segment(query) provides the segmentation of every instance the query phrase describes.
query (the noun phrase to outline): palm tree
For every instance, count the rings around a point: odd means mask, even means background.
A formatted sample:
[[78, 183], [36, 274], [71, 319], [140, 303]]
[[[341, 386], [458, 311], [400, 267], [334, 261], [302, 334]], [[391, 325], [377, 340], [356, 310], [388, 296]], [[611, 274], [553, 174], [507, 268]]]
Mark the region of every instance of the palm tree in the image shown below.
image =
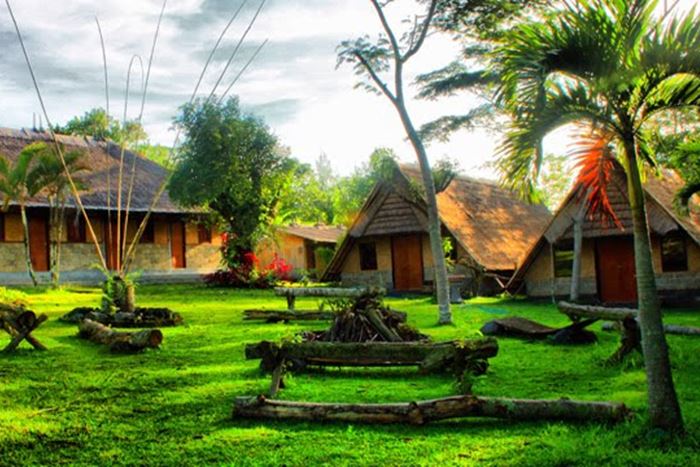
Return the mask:
[[535, 22], [518, 27], [495, 52], [493, 68], [501, 77], [499, 96], [513, 118], [507, 133], [498, 164], [509, 186], [528, 192], [534, 187], [542, 158], [541, 141], [549, 132], [563, 125], [574, 123], [587, 128], [588, 150], [584, 151], [584, 165], [589, 168], [597, 164], [598, 170], [588, 173], [587, 180], [594, 205], [606, 208], [604, 181], [612, 166], [606, 158], [616, 156], [626, 169], [629, 199], [632, 212], [640, 323], [647, 378], [650, 422], [655, 427], [672, 430], [683, 430], [683, 421], [672, 378], [659, 301], [656, 288], [642, 184], [645, 164], [654, 166], [654, 158], [649, 149], [647, 125], [659, 112], [700, 105], [700, 17], [692, 10], [681, 19], [656, 16], [656, 2], [651, 0], [581, 0], [565, 4], [563, 10], [541, 22]]
[[38, 153], [32, 173], [37, 179], [36, 183], [45, 191], [49, 204], [50, 254], [50, 266], [51, 284], [54, 288], [58, 286], [60, 270], [61, 247], [65, 217], [66, 202], [70, 193], [69, 181], [66, 172], [70, 173], [78, 190], [85, 190], [85, 184], [76, 175], [80, 172], [89, 170], [88, 166], [84, 164], [81, 152], [77, 151], [66, 152], [63, 147], [59, 148], [64, 153], [65, 167], [62, 163], [54, 147], [41, 143], [36, 143], [43, 146], [43, 150]]
[[24, 233], [24, 246], [27, 271], [34, 285], [39, 285], [32, 264], [29, 237], [29, 227], [26, 212], [26, 202], [40, 192], [43, 187], [41, 178], [34, 171], [32, 164], [34, 158], [44, 150], [44, 144], [30, 144], [23, 148], [17, 159], [14, 163], [4, 156], [0, 155], [0, 192], [4, 197], [3, 211], [6, 211], [13, 202], [19, 205]]

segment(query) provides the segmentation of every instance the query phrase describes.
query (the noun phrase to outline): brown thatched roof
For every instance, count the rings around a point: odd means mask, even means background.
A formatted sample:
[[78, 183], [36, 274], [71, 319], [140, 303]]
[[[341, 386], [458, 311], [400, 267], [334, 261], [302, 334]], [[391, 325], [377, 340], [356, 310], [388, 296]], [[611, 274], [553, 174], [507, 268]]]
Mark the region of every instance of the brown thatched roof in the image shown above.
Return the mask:
[[[85, 183], [88, 189], [81, 193], [81, 198], [86, 209], [95, 210], [107, 210], [108, 191], [111, 196], [110, 204], [112, 208], [116, 207], [118, 179], [121, 152], [119, 146], [113, 143], [88, 138], [58, 135], [57, 139], [63, 145], [66, 152], [78, 151], [85, 155], [83, 161], [90, 169], [79, 176]], [[144, 212], [148, 210], [155, 194], [167, 176], [167, 171], [157, 164], [130, 151], [125, 151], [124, 177], [122, 201], [125, 207], [131, 169], [135, 162], [135, 179], [131, 205], [131, 210], [135, 212]], [[27, 130], [17, 130], [0, 128], [0, 153], [14, 161], [26, 145], [36, 142], [53, 143], [48, 132], [39, 132]], [[194, 212], [194, 210], [183, 209], [171, 200], [166, 189], [153, 210], [158, 213], [175, 213]], [[40, 195], [29, 201], [28, 206], [40, 207], [49, 205], [44, 196]], [[75, 202], [71, 198], [69, 205]]]
[[[690, 208], [690, 214], [686, 216], [679, 213], [674, 205], [675, 195], [683, 185], [683, 180], [675, 171], [663, 170], [660, 177], [650, 173], [644, 185], [648, 223], [651, 233], [662, 235], [681, 229], [700, 245], [700, 204], [692, 200]], [[584, 238], [591, 238], [613, 236], [632, 235], [632, 216], [627, 193], [626, 176], [621, 166], [617, 166], [607, 190], [611, 205], [620, 225], [596, 217], [586, 216], [582, 228]], [[540, 238], [531, 248], [521, 266], [509, 283], [518, 284], [546, 243], [555, 243], [560, 240], [569, 240], [573, 238], [573, 220], [576, 212], [580, 210], [585, 198], [581, 196], [581, 188], [575, 185], [567, 196]]]
[[[519, 199], [517, 195], [499, 186], [496, 182], [462, 176], [457, 176], [444, 191], [437, 195], [439, 215], [443, 224], [474, 260], [488, 270], [514, 270], [520, 264], [528, 250], [539, 237], [551, 218], [549, 210], [542, 204], [530, 204]], [[415, 180], [420, 180], [420, 171], [414, 166], [403, 166], [400, 170], [407, 176]]]
[[[437, 195], [439, 215], [444, 228], [453, 236], [464, 250], [479, 264], [489, 271], [512, 271], [518, 266], [531, 246], [539, 237], [551, 218], [549, 211], [542, 205], [532, 205], [522, 201], [513, 193], [500, 187], [495, 182], [462, 176], [457, 176], [445, 190]], [[380, 182], [373, 190], [327, 269], [326, 278], [330, 278], [339, 272], [354, 242], [361, 237], [419, 232], [427, 232], [427, 218], [424, 200], [412, 196], [410, 185], [413, 181], [422, 186], [418, 167], [403, 164], [393, 183]]]
[[345, 228], [337, 226], [331, 226], [319, 224], [313, 225], [304, 225], [292, 224], [279, 230], [289, 234], [305, 239], [320, 243], [331, 243], [335, 244], [344, 234], [346, 230]]

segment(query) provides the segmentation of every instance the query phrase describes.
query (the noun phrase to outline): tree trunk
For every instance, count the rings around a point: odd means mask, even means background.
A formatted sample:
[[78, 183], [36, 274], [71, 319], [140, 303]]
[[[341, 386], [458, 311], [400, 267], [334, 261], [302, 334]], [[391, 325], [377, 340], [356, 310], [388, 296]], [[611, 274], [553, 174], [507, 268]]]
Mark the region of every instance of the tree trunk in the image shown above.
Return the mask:
[[582, 252], [583, 232], [583, 223], [585, 216], [585, 208], [586, 204], [584, 200], [582, 206], [576, 214], [573, 219], [574, 247], [574, 252], [572, 269], [570, 295], [569, 300], [576, 303], [579, 299], [580, 289]]
[[29, 234], [29, 226], [25, 208], [24, 203], [20, 205], [21, 218], [23, 226], [24, 234], [23, 245], [24, 243], [25, 256], [26, 264], [28, 273], [35, 287], [39, 284], [34, 271], [31, 259], [30, 239]]
[[619, 308], [576, 304], [560, 301], [557, 305], [560, 312], [567, 315], [574, 321], [584, 318], [591, 318], [617, 321], [621, 321], [630, 317], [635, 318], [638, 314], [637, 310], [630, 308]]
[[532, 400], [479, 397], [467, 395], [407, 403], [369, 404], [335, 403], [311, 403], [274, 400], [269, 400], [262, 396], [236, 398], [233, 410], [233, 417], [251, 418], [292, 419], [314, 421], [337, 421], [355, 423], [372, 423], [377, 424], [400, 423], [420, 425], [430, 422], [452, 418], [473, 417], [486, 417], [513, 420], [540, 421], [573, 421], [617, 423], [630, 419], [631, 411], [622, 403], [576, 401], [567, 399], [551, 400]]
[[84, 319], [79, 326], [79, 336], [97, 343], [107, 345], [112, 352], [123, 352], [127, 353], [143, 351], [146, 348], [157, 348], [162, 342], [163, 338], [162, 331], [155, 329], [145, 330], [133, 333], [129, 332], [117, 332], [106, 326], [88, 319]]
[[51, 244], [50, 263], [51, 285], [53, 289], [59, 287], [60, 273], [60, 262], [62, 242], [63, 225], [65, 218], [65, 202], [53, 201], [50, 207], [50, 228], [51, 236], [50, 240]]
[[426, 198], [428, 217], [428, 231], [433, 259], [434, 279], [439, 310], [439, 324], [452, 324], [452, 318], [450, 304], [450, 298], [449, 283], [441, 233], [441, 224], [439, 216], [435, 186], [430, 165], [424, 145], [413, 124], [408, 114], [401, 90], [398, 94], [398, 98], [394, 101], [404, 127], [414, 149], [420, 166]]
[[683, 421], [679, 404], [672, 377], [668, 348], [664, 333], [660, 303], [656, 288], [645, 203], [645, 197], [640, 176], [634, 140], [630, 138], [625, 144], [625, 151], [628, 173], [628, 190], [633, 222], [635, 262], [639, 309], [639, 320], [648, 386], [648, 399], [650, 422], [653, 427], [674, 431], [683, 431]]

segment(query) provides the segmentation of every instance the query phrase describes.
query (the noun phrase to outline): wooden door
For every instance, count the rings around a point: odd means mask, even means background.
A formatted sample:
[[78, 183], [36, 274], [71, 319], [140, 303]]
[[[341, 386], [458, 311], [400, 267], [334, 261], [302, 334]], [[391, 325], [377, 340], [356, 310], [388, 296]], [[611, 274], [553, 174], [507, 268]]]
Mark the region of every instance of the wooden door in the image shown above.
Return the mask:
[[420, 291], [423, 287], [423, 271], [422, 244], [420, 235], [413, 235], [409, 236], [398, 236], [392, 238], [392, 261], [393, 267], [394, 289], [398, 291]]
[[185, 242], [185, 225], [183, 222], [175, 221], [170, 224], [171, 236], [171, 249], [172, 267], [175, 269], [182, 269], [186, 267]]
[[44, 272], [49, 270], [49, 250], [48, 227], [48, 223], [46, 218], [40, 215], [30, 215], [29, 220], [29, 238], [31, 262], [34, 270], [38, 272]]
[[609, 237], [596, 240], [596, 258], [599, 296], [603, 303], [633, 303], [637, 301], [636, 274], [633, 239], [630, 237]]

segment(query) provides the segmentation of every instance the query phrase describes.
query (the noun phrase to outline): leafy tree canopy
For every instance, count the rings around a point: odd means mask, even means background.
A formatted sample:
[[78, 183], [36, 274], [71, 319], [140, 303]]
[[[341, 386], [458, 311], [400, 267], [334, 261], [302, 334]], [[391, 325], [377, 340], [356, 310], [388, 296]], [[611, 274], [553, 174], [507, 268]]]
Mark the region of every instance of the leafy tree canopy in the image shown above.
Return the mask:
[[106, 111], [102, 108], [94, 108], [84, 113], [82, 116], [77, 116], [69, 120], [64, 126], [56, 125], [53, 131], [63, 134], [83, 136], [90, 136], [100, 140], [110, 140], [120, 144], [129, 144], [147, 140], [147, 135], [144, 129], [140, 123], [136, 121], [129, 121], [123, 123], [107, 115]]
[[273, 215], [280, 200], [282, 180], [296, 165], [279, 147], [277, 139], [260, 119], [242, 113], [237, 98], [230, 98], [224, 104], [201, 99], [181, 107], [181, 112], [174, 122], [184, 136], [184, 141], [177, 154], [176, 163], [169, 186], [171, 196], [185, 206], [209, 208], [220, 215], [225, 224], [228, 235], [228, 266], [235, 266], [244, 254], [253, 250], [258, 235]]

